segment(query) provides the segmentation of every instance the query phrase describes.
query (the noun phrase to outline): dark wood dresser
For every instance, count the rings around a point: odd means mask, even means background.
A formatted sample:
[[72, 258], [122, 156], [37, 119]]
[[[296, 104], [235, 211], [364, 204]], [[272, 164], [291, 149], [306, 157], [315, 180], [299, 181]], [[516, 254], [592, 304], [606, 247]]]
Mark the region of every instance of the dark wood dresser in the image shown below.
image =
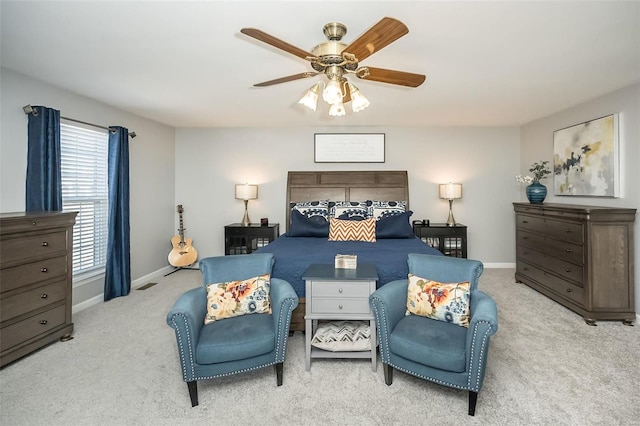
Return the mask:
[[77, 212], [44, 212], [35, 214], [17, 213], [0, 213], [0, 367], [56, 340], [70, 338], [73, 329], [72, 316], [72, 259], [73, 227]]
[[572, 205], [566, 204], [547, 204], [513, 203], [516, 216], [516, 281], [524, 283], [583, 316], [587, 324], [595, 325], [596, 320], [621, 320], [629, 326], [635, 320], [634, 301], [634, 269], [633, 260], [634, 252], [633, 231], [636, 209]]

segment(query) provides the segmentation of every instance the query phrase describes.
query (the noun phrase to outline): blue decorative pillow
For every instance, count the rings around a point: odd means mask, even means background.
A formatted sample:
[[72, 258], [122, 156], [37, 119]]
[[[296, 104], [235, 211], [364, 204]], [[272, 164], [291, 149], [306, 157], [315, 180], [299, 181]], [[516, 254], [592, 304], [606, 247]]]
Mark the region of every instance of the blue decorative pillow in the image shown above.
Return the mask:
[[376, 236], [378, 239], [405, 238], [412, 238], [415, 236], [410, 222], [410, 218], [413, 212], [410, 210], [403, 213], [393, 215], [385, 217], [381, 217], [376, 223]]
[[337, 218], [343, 220], [363, 220], [369, 218], [369, 207], [366, 201], [361, 202], [353, 201], [336, 201], [331, 203], [330, 213], [330, 217]]
[[384, 217], [387, 217], [400, 214], [406, 212], [406, 201], [371, 201], [369, 207], [369, 216], [379, 220]]
[[290, 203], [291, 213], [295, 210], [301, 213], [304, 217], [310, 218], [315, 216], [319, 216], [325, 219], [328, 224], [329, 214], [329, 200], [317, 200], [319, 201], [298, 202], [294, 202]]
[[291, 221], [287, 236], [294, 237], [322, 237], [327, 238], [329, 234], [329, 222], [318, 214], [309, 218], [305, 217], [299, 210], [291, 210]]

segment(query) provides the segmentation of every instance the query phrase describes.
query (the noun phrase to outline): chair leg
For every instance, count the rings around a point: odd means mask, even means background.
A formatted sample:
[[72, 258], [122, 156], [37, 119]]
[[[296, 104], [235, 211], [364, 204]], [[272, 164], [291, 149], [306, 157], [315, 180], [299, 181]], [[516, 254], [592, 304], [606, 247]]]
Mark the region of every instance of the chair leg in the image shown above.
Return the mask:
[[278, 363], [274, 365], [276, 373], [277, 379], [277, 386], [282, 386], [283, 382], [283, 363]]
[[383, 369], [385, 382], [387, 385], [391, 385], [393, 380], [393, 367], [392, 367], [388, 364], [383, 363]]
[[197, 385], [197, 381], [189, 381], [191, 382], [187, 382], [187, 384], [191, 401], [192, 407], [194, 407], [198, 405], [198, 396]]
[[473, 391], [469, 391], [469, 400], [468, 415], [473, 416], [475, 415], [475, 411], [478, 394], [478, 393]]

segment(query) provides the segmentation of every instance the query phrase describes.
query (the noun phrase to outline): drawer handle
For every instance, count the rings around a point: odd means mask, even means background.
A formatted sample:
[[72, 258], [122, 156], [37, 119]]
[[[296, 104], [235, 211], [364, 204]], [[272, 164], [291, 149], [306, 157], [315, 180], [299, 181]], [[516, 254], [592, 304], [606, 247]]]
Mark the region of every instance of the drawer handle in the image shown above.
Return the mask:
[[43, 267], [42, 269], [41, 267], [41, 272], [43, 273], [47, 273], [48, 271], [49, 270], [45, 267]]
[[529, 222], [527, 220], [523, 220], [522, 222], [523, 224], [527, 224]]
[[571, 229], [567, 229], [566, 228], [565, 233], [571, 233], [572, 232]]
[[41, 296], [39, 296], [43, 299], [47, 299], [48, 298], [48, 294], [41, 294]]
[[571, 288], [567, 288], [566, 291], [568, 292], [572, 292], [572, 289]]
[[46, 320], [41, 320], [40, 323], [41, 325], [45, 325], [49, 322]]
[[43, 243], [42, 241], [42, 246], [45, 247], [49, 246], [48, 245], [48, 242], [44, 241]]
[[571, 253], [573, 251], [570, 249], [565, 249], [566, 254], [567, 253]]
[[343, 310], [341, 309], [343, 309], [343, 305], [341, 304], [338, 305], [339, 309]]
[[565, 272], [569, 273], [573, 271], [569, 268], [567, 268], [566, 267]]
[[341, 293], [343, 293], [343, 289], [341, 288], [339, 288], [338, 292]]
[[37, 224], [38, 223], [34, 221], [30, 224], [32, 224], [32, 226], [36, 226]]

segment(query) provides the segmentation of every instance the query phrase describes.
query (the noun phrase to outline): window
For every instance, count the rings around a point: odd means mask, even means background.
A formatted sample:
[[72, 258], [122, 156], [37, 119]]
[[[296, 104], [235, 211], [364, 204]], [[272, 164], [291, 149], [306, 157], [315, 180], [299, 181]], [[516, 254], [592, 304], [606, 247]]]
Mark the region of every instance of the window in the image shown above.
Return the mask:
[[81, 274], [103, 274], [106, 263], [108, 208], [107, 159], [108, 143], [108, 131], [95, 129], [67, 123], [61, 121], [61, 168], [63, 209], [78, 212], [73, 230], [73, 273], [75, 278]]

